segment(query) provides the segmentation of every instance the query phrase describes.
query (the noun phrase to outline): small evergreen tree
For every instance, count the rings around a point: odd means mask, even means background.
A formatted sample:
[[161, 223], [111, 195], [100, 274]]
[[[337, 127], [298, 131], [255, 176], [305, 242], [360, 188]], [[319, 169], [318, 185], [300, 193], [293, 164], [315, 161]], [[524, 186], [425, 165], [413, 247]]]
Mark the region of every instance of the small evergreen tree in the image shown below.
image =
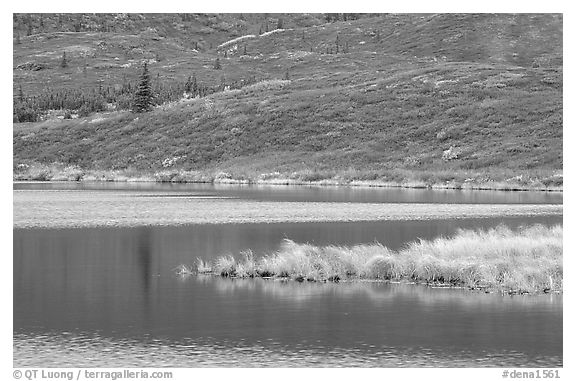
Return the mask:
[[146, 112], [151, 110], [152, 106], [153, 95], [151, 89], [149, 72], [147, 66], [147, 62], [145, 62], [143, 68], [142, 74], [140, 76], [138, 87], [135, 94], [134, 99], [132, 111], [138, 113]]
[[184, 91], [187, 93], [191, 93], [192, 89], [192, 80], [191, 76], [189, 76], [186, 82], [184, 87]]
[[216, 57], [215, 63], [214, 64], [214, 68], [215, 70], [219, 70], [221, 69], [221, 65], [220, 62], [219, 57]]
[[21, 103], [22, 102], [24, 101], [24, 96], [23, 92], [22, 87], [23, 86], [19, 85], [18, 95], [18, 99]]
[[195, 73], [193, 73], [192, 80], [191, 88], [192, 92], [192, 93], [195, 97], [198, 93], [198, 88], [197, 79]]
[[67, 56], [66, 58], [66, 53], [64, 50], [62, 57], [61, 64], [59, 65], [63, 68], [66, 68], [68, 65]]

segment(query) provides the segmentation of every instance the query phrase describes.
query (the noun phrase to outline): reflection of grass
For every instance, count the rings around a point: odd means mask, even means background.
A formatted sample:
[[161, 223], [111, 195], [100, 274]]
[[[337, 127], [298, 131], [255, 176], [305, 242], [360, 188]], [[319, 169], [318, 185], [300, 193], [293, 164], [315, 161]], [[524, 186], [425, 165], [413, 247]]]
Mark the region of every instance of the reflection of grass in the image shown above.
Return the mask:
[[460, 288], [441, 287], [443, 288], [410, 286], [405, 283], [399, 282], [384, 283], [376, 280], [366, 280], [342, 283], [328, 282], [308, 282], [298, 283], [281, 279], [269, 280], [246, 278], [237, 278], [232, 281], [222, 277], [206, 275], [200, 275], [193, 277], [187, 277], [186, 281], [213, 287], [221, 294], [225, 294], [232, 297], [248, 292], [255, 292], [284, 301], [288, 300], [292, 303], [314, 303], [320, 298], [331, 296], [342, 298], [366, 299], [375, 305], [382, 307], [396, 303], [400, 300], [411, 300], [425, 306], [450, 305], [454, 308], [464, 309], [471, 311], [480, 308], [489, 308], [496, 303], [505, 302], [526, 308], [539, 308], [544, 304], [556, 305], [562, 302], [562, 295], [540, 295], [536, 297], [529, 297], [515, 298], [511, 301], [506, 294], [491, 294], [477, 293], [473, 299], [467, 290]]
[[[300, 281], [331, 281], [365, 279], [388, 281], [408, 281], [436, 285], [460, 286], [475, 289], [488, 289], [522, 293], [562, 291], [563, 272], [562, 257], [562, 226], [547, 227], [536, 225], [515, 231], [503, 226], [488, 230], [460, 230], [454, 238], [441, 238], [431, 241], [420, 240], [409, 244], [399, 251], [393, 251], [380, 244], [360, 245], [349, 247], [326, 246], [320, 247], [307, 244], [299, 244], [289, 240], [284, 241], [279, 251], [255, 260], [250, 252], [243, 254], [243, 258], [237, 261], [233, 256], [220, 257], [215, 262], [212, 273], [230, 277], [268, 277], [292, 279]], [[211, 266], [204, 264], [203, 269]]]

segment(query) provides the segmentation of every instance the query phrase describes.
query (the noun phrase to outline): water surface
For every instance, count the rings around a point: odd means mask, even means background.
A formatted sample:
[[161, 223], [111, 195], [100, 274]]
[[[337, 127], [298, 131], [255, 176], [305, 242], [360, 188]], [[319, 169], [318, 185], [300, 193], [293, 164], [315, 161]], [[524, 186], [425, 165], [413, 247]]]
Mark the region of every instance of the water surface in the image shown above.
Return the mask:
[[[41, 228], [15, 227], [13, 256], [14, 314], [14, 366], [179, 366], [183, 367], [204, 366], [511, 366], [562, 367], [562, 295], [507, 296], [413, 286], [370, 283], [304, 283], [269, 281], [260, 279], [234, 280], [203, 276], [179, 277], [173, 270], [179, 264], [192, 264], [197, 256], [206, 259], [250, 249], [259, 255], [278, 249], [283, 238], [323, 245], [348, 245], [377, 241], [395, 250], [413, 239], [452, 235], [460, 228], [489, 228], [503, 223], [513, 228], [530, 223], [555, 224], [563, 222], [561, 213], [508, 216], [504, 213], [474, 219], [464, 214], [459, 219], [437, 218], [372, 221], [188, 224], [173, 224], [124, 227], [84, 226], [55, 227], [50, 224], [50, 213], [25, 210], [30, 204], [18, 202], [19, 192], [32, 192], [37, 199], [65, 196], [59, 205], [64, 205], [69, 192], [77, 193], [88, 211], [94, 205], [89, 194], [112, 201], [101, 211], [102, 216], [126, 213], [126, 209], [108, 210], [124, 204], [114, 203], [119, 193], [148, 200], [150, 207], [163, 206], [165, 214], [178, 213], [179, 201], [191, 197], [226, 197], [226, 202], [296, 204], [312, 205], [357, 204], [357, 209], [376, 204], [423, 204], [427, 196], [441, 212], [450, 198], [460, 207], [468, 205], [460, 193], [420, 190], [412, 195], [390, 195], [387, 190], [369, 189], [360, 198], [353, 192], [281, 189], [278, 195], [273, 188], [260, 191], [254, 188], [194, 186], [82, 184], [15, 184], [15, 216], [20, 213], [34, 219]], [[506, 211], [510, 204], [531, 209], [532, 204], [506, 200], [507, 192], [487, 196], [485, 207], [497, 204]], [[534, 203], [544, 207], [558, 205], [562, 197], [546, 202], [549, 194], [538, 192]], [[77, 208], [61, 207], [59, 218], [75, 221]], [[210, 202], [213, 198], [197, 199], [195, 203]]]
[[311, 186], [240, 185], [214, 184], [200, 184], [117, 182], [16, 182], [13, 186], [13, 190], [99, 190], [131, 192], [161, 192], [167, 196], [203, 196], [239, 198], [247, 200], [274, 201], [382, 203], [434, 203], [495, 204], [562, 204], [563, 192], [541, 192], [527, 191], [523, 192], [452, 190], [389, 188], [359, 187]]

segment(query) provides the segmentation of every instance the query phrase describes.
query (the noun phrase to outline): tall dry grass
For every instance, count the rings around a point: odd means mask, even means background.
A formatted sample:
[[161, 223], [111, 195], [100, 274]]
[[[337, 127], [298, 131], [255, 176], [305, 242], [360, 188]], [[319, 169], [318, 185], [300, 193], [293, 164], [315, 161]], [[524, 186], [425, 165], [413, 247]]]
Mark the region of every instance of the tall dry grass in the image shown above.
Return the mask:
[[228, 277], [265, 277], [286, 278], [302, 281], [332, 281], [362, 279], [390, 281], [407, 281], [419, 283], [436, 284], [523, 293], [562, 291], [563, 285], [562, 241], [563, 233], [561, 225], [551, 226], [535, 225], [514, 230], [501, 226], [487, 230], [460, 230], [453, 238], [441, 237], [431, 241], [415, 240], [396, 252], [378, 243], [352, 246], [328, 246], [322, 247], [285, 240], [278, 251], [256, 259], [251, 252], [244, 252], [238, 260], [230, 255], [220, 257], [211, 265], [200, 260], [199, 272], [216, 274]]

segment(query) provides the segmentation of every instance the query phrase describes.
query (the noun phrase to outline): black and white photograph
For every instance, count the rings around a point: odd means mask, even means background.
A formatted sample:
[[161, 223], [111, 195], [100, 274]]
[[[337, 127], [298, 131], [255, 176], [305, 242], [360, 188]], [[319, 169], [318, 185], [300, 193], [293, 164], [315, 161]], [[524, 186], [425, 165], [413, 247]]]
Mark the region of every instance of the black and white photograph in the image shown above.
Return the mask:
[[565, 379], [563, 308], [563, 12], [559, 11], [469, 12], [384, 12], [354, 5], [326, 6], [324, 11], [263, 13], [271, 7], [253, 5], [200, 14], [191, 3], [161, 12], [142, 12], [135, 3], [129, 13], [101, 12], [63, 11], [38, 4], [38, 11], [12, 12], [12, 180], [8, 194], [12, 209], [12, 292], [11, 366], [5, 379], [194, 379], [198, 368], [379, 368], [373, 377], [385, 381], [387, 373], [434, 368], [485, 372], [489, 379]]

